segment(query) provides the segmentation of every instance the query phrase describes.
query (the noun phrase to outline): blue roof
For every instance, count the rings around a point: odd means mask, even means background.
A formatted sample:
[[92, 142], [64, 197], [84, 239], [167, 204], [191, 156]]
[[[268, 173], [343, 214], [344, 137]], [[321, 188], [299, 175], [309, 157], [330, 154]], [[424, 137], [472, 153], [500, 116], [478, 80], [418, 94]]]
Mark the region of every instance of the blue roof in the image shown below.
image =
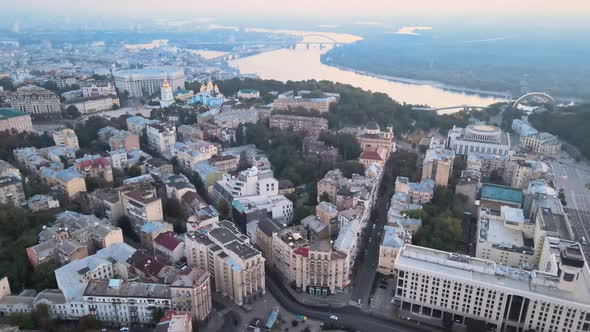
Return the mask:
[[397, 230], [396, 228], [392, 226], [388, 225], [384, 226], [384, 233], [383, 246], [391, 247], [396, 248], [400, 248], [403, 244], [403, 240], [402, 240], [396, 235]]
[[141, 125], [145, 125], [150, 124], [159, 123], [159, 120], [153, 120], [147, 119], [141, 116], [133, 116], [128, 118], [127, 117], [127, 121], [133, 123], [135, 123]]
[[227, 263], [231, 266], [233, 271], [238, 272], [242, 271], [240, 265], [236, 262], [230, 257], [229, 256], [226, 260]]
[[148, 222], [144, 224], [143, 224], [141, 228], [142, 232], [149, 233], [150, 233], [154, 232], [158, 230], [163, 226], [161, 223], [152, 222]]
[[521, 189], [493, 184], [486, 183], [482, 185], [481, 194], [481, 198], [483, 199], [502, 202], [515, 203], [521, 205], [523, 201], [523, 194]]
[[203, 178], [210, 174], [220, 172], [220, 170], [216, 167], [211, 165], [206, 161], [202, 161], [195, 164], [194, 168], [195, 172], [196, 172]]
[[56, 177], [62, 181], [67, 182], [68, 182], [73, 179], [78, 178], [82, 178], [81, 174], [76, 170], [74, 168], [70, 168], [58, 172], [56, 173]]

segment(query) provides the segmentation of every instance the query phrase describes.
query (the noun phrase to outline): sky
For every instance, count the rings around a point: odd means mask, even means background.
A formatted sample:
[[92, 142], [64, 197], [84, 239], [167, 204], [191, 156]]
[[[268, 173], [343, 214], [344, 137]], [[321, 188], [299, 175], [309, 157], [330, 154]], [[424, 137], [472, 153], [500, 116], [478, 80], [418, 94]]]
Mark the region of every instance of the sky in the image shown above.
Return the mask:
[[182, 15], [242, 17], [250, 16], [263, 17], [283, 16], [288, 17], [298, 16], [325, 17], [356, 17], [417, 15], [444, 16], [477, 16], [502, 15], [517, 16], [521, 15], [547, 17], [565, 16], [590, 17], [590, 1], [586, 0], [430, 0], [411, 0], [407, 1], [387, 0], [224, 0], [103, 0], [96, 1], [84, 0], [0, 0], [0, 6], [3, 2], [13, 11], [31, 14], [67, 14], [72, 15], [111, 14], [123, 16], [137, 16]]

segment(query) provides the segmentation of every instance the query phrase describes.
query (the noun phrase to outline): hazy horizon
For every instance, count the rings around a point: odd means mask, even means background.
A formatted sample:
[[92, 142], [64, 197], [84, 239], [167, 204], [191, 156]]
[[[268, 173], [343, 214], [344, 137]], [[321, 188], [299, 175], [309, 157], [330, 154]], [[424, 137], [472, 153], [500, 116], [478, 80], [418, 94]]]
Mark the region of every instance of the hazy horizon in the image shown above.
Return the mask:
[[121, 24], [130, 23], [147, 19], [178, 20], [185, 20], [204, 23], [211, 22], [240, 22], [255, 23], [257, 19], [264, 18], [260, 25], [289, 24], [295, 21], [300, 25], [325, 23], [334, 25], [355, 23], [378, 26], [395, 19], [395, 23], [406, 24], [449, 23], [482, 24], [510, 23], [530, 27], [573, 28], [588, 27], [590, 24], [587, 19], [590, 15], [590, 2], [581, 0], [540, 2], [529, 0], [522, 0], [517, 3], [507, 0], [501, 0], [486, 2], [463, 0], [440, 1], [436, 0], [407, 1], [367, 0], [360, 5], [356, 2], [346, 2], [335, 0], [301, 0], [297, 1], [289, 0], [270, 2], [266, 0], [251, 0], [246, 2], [234, 0], [220, 0], [213, 2], [206, 2], [186, 0], [159, 1], [153, 0], [104, 0], [88, 11], [89, 3], [84, 1], [66, 0], [41, 1], [37, 0], [22, 0], [9, 4], [11, 11], [4, 11], [4, 26], [17, 22], [22, 25], [33, 25], [58, 20], [65, 24], [95, 23], [117, 21]]

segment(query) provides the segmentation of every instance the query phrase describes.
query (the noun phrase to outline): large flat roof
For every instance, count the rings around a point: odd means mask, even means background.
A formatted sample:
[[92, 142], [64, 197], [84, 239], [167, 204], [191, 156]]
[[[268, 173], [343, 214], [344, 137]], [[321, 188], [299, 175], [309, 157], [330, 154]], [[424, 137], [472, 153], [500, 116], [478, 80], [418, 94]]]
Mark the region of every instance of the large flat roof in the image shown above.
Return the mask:
[[481, 199], [495, 201], [515, 203], [521, 205], [523, 201], [523, 194], [521, 189], [505, 186], [487, 183], [482, 185], [481, 194]]
[[446, 252], [428, 248], [410, 245], [406, 245], [402, 250], [396, 264], [398, 268], [406, 268], [410, 270], [416, 270], [471, 284], [481, 284], [505, 290], [512, 294], [534, 294], [541, 298], [545, 298], [550, 302], [574, 303], [590, 306], [590, 273], [586, 263], [577, 282], [575, 291], [570, 292], [557, 288], [533, 283], [532, 279], [537, 274], [541, 274], [541, 271], [526, 271], [498, 265], [491, 261]]

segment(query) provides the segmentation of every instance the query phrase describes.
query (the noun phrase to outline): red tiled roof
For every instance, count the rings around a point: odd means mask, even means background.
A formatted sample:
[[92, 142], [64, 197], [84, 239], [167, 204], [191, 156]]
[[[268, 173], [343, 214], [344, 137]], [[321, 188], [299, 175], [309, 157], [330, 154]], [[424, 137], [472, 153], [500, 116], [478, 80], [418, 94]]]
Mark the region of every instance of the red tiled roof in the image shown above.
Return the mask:
[[105, 168], [110, 166], [110, 163], [108, 159], [104, 157], [101, 158], [100, 158], [89, 160], [84, 160], [77, 164], [78, 168], [83, 169], [87, 167], [97, 168], [97, 167], [101, 166]]
[[178, 316], [182, 315], [184, 316], [188, 315], [188, 313], [183, 311], [169, 310], [165, 312], [164, 316], [160, 319], [159, 323], [165, 323], [171, 321], [174, 316]]
[[140, 250], [138, 250], [129, 258], [127, 262], [131, 265], [145, 274], [151, 276], [156, 276], [167, 266], [160, 262], [154, 257]]
[[294, 252], [295, 254], [300, 255], [304, 257], [308, 257], [309, 253], [309, 248], [307, 247], [301, 247], [294, 250]]
[[172, 251], [176, 249], [182, 242], [183, 241], [178, 240], [173, 232], [166, 232], [158, 235], [154, 240], [154, 242]]
[[359, 159], [364, 159], [377, 160], [381, 161], [382, 159], [380, 155], [375, 151], [368, 150], [364, 151], [363, 151], [360, 156]]

